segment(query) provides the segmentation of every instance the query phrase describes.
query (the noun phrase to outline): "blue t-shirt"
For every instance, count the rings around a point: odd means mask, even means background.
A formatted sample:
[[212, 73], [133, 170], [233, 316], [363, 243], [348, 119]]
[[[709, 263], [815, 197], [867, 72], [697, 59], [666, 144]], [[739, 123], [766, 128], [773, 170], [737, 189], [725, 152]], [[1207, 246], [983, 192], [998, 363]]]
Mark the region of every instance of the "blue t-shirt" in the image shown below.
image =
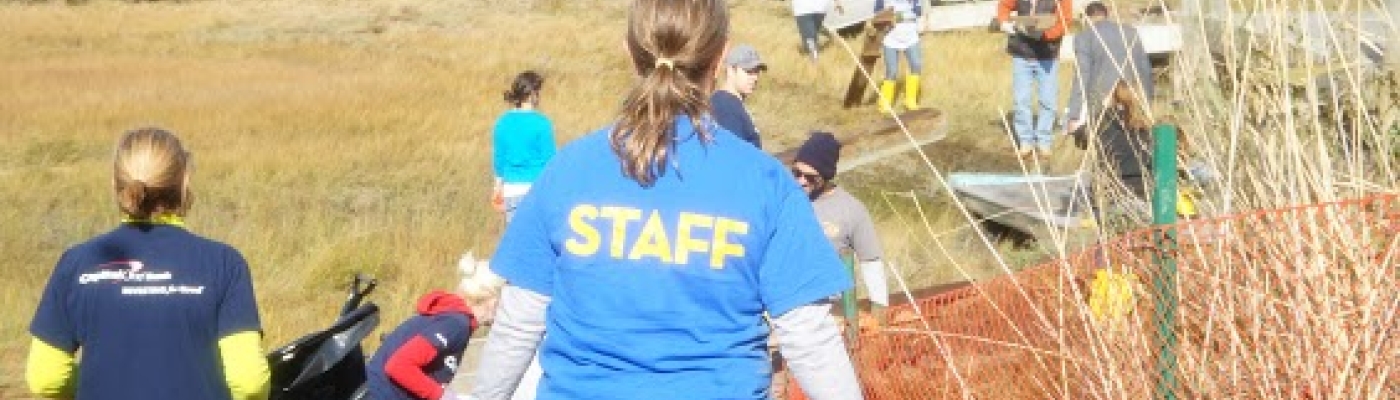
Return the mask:
[[741, 139], [752, 144], [756, 148], [762, 148], [760, 135], [751, 117], [740, 98], [734, 94], [723, 90], [715, 92], [711, 98], [711, 105], [713, 117], [720, 126], [736, 135]]
[[63, 351], [82, 351], [78, 368], [77, 397], [124, 399], [228, 399], [230, 395], [219, 356], [218, 339], [234, 333], [261, 330], [249, 270], [243, 257], [233, 247], [194, 235], [180, 227], [168, 225], [124, 224], [116, 229], [65, 251], [48, 282], [29, 330], [37, 338]]
[[493, 166], [495, 174], [507, 183], [531, 183], [535, 181], [545, 166], [555, 153], [555, 146], [552, 124], [544, 115], [534, 110], [513, 109], [500, 116], [493, 130]]
[[539, 388], [539, 399], [647, 399], [684, 397], [691, 399], [754, 399], [766, 397], [771, 371], [764, 348], [769, 331], [761, 316], [764, 311], [776, 316], [850, 288], [853, 282], [818, 224], [811, 203], [782, 164], [707, 121], [714, 141], [703, 145], [686, 117], [676, 123], [677, 140], [664, 174], [649, 189], [620, 174], [620, 161], [610, 148], [606, 129], [584, 136], [563, 149], [523, 201], [492, 260], [492, 269], [514, 285], [552, 297], [540, 362], [545, 374]]

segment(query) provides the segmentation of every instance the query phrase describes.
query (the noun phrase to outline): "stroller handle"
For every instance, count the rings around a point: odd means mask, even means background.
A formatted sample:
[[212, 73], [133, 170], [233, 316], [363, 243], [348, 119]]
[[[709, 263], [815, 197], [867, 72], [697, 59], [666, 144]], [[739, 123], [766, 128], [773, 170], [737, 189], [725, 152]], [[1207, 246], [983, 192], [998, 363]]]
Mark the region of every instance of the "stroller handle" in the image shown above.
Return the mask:
[[339, 315], [346, 315], [358, 308], [362, 302], [377, 286], [377, 280], [371, 276], [361, 273], [357, 273], [349, 288], [349, 295]]

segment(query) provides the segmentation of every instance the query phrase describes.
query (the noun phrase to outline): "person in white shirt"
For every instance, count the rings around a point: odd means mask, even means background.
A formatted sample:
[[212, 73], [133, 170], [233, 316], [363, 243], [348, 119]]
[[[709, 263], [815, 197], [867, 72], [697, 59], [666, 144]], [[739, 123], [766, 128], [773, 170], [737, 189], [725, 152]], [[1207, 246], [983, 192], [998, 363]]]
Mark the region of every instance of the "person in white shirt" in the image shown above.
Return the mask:
[[818, 35], [822, 28], [826, 13], [834, 7], [837, 13], [844, 13], [840, 0], [791, 0], [795, 20], [802, 40], [802, 46], [812, 61], [816, 63], [819, 52], [817, 41]]
[[879, 106], [882, 112], [892, 112], [899, 69], [899, 55], [903, 54], [907, 58], [908, 67], [904, 90], [904, 105], [907, 110], [916, 110], [920, 108], [918, 101], [920, 85], [921, 57], [919, 30], [919, 20], [922, 15], [922, 9], [918, 0], [875, 0], [875, 13], [889, 10], [895, 14], [895, 24], [882, 41], [885, 67], [885, 78], [880, 88]]

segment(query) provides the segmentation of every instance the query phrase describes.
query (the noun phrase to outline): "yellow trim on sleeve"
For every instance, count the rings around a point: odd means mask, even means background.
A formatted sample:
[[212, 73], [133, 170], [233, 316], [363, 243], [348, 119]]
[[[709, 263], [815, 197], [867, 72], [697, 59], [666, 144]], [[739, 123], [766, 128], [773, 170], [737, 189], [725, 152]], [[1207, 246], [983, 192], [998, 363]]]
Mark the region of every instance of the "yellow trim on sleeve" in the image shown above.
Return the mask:
[[219, 340], [220, 353], [223, 364], [224, 375], [233, 399], [238, 400], [260, 400], [267, 399], [270, 391], [270, 374], [268, 364], [261, 348], [261, 333], [254, 331], [246, 331], [232, 334], [224, 337]]
[[76, 364], [74, 354], [68, 352], [53, 346], [37, 338], [32, 338], [26, 370], [26, 382], [31, 393], [42, 398], [50, 398], [69, 399], [73, 398], [76, 384]]

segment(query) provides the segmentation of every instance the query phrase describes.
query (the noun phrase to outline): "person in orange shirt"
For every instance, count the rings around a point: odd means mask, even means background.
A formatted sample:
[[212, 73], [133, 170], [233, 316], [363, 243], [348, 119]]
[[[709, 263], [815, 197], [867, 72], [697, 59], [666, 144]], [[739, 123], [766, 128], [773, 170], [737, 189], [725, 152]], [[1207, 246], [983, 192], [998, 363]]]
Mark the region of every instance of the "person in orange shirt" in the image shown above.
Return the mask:
[[[1017, 142], [1018, 155], [1027, 156], [1037, 151], [1043, 156], [1048, 156], [1052, 146], [1058, 88], [1057, 79], [1059, 49], [1072, 13], [1072, 0], [999, 0], [997, 17], [1001, 30], [1008, 35], [1007, 51], [1012, 57], [1014, 112], [1012, 126]], [[1036, 107], [1032, 110], [1032, 97], [1035, 89]]]

